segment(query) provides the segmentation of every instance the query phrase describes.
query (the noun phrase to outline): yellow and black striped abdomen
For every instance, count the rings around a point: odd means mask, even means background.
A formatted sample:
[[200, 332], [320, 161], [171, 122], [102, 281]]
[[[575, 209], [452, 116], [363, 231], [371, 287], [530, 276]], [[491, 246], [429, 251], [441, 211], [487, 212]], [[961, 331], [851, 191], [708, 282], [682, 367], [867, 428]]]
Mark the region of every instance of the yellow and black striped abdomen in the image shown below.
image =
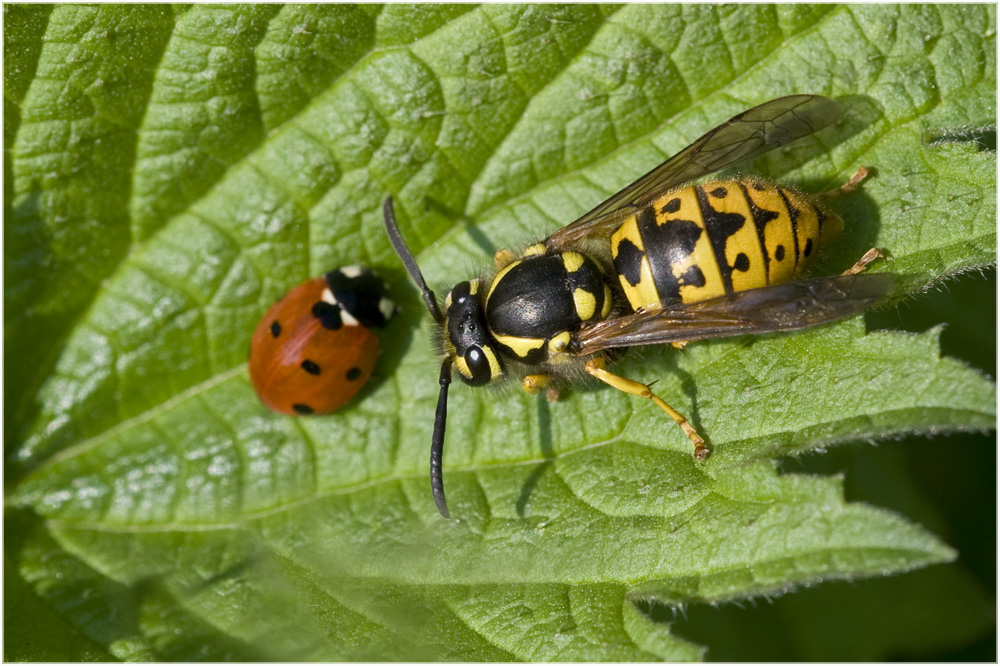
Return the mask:
[[621, 285], [633, 309], [656, 307], [677, 302], [691, 303], [735, 292], [787, 281], [800, 275], [810, 260], [840, 232], [843, 224], [839, 217], [818, 207], [806, 195], [761, 179], [743, 179], [708, 183], [667, 192], [628, 218], [611, 236], [612, 256]]

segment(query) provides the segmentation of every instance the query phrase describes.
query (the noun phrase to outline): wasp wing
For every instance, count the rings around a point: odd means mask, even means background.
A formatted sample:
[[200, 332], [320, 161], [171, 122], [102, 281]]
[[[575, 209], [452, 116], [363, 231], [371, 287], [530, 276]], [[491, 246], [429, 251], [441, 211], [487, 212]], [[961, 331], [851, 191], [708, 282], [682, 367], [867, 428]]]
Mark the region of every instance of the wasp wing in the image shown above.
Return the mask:
[[775, 99], [743, 112], [711, 130], [693, 143], [567, 226], [548, 237], [545, 242], [548, 248], [558, 250], [591, 235], [609, 234], [632, 211], [650, 203], [666, 191], [749, 158], [755, 157], [824, 128], [840, 119], [843, 111], [836, 102], [826, 97], [814, 95], [794, 95]]
[[691, 304], [680, 304], [640, 311], [623, 317], [609, 319], [582, 329], [575, 337], [575, 353], [586, 355], [606, 349], [795, 330], [807, 328], [835, 321], [862, 311], [882, 297], [894, 285], [894, 276], [890, 274], [861, 274], [818, 278], [753, 289]]

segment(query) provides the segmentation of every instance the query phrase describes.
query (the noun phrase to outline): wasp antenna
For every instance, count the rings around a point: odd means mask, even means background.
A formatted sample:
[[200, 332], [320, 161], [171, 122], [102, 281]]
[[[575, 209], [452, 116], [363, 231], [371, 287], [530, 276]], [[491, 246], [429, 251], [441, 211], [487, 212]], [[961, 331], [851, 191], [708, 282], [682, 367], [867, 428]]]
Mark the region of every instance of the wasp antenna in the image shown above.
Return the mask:
[[450, 518], [445, 496], [442, 473], [442, 456], [447, 414], [447, 400], [448, 388], [451, 381], [451, 360], [445, 360], [442, 365], [439, 382], [440, 386], [439, 398], [436, 410], [430, 457], [430, 474], [433, 498], [437, 509], [444, 519]]
[[383, 206], [384, 224], [392, 246], [403, 263], [411, 278], [420, 290], [425, 303], [433, 318], [439, 324], [443, 322], [443, 317], [439, 308], [434, 294], [427, 285], [416, 261], [401, 235], [394, 214], [392, 196], [386, 198]]

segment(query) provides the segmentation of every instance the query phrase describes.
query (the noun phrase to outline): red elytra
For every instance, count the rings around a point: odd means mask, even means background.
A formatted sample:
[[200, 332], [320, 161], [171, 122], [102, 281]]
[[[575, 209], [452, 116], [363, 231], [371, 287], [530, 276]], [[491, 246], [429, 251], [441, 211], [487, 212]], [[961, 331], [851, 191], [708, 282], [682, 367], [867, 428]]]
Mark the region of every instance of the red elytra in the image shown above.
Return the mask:
[[[251, 382], [261, 401], [272, 410], [288, 415], [327, 414], [339, 408], [356, 395], [372, 374], [379, 352], [379, 339], [369, 326], [383, 326], [392, 312], [392, 304], [384, 295], [384, 285], [366, 268], [346, 277], [344, 271], [356, 271], [352, 266], [308, 281], [291, 290], [285, 297], [271, 307], [260, 321], [252, 337], [249, 368]], [[344, 306], [345, 301], [352, 303], [363, 299], [374, 303], [365, 303], [361, 313], [357, 312], [358, 305]], [[380, 294], [387, 306], [380, 308], [384, 317], [379, 314]], [[366, 282], [362, 290], [354, 286], [363, 278]], [[370, 287], [373, 280], [377, 287], [377, 293]]]

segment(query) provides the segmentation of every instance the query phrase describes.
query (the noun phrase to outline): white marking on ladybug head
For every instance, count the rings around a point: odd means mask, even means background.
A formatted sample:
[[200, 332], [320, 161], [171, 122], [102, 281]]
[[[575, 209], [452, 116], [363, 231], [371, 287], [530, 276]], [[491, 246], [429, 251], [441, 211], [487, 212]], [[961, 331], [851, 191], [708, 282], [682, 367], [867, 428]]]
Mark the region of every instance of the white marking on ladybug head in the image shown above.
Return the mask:
[[395, 305], [393, 301], [388, 298], [384, 297], [380, 299], [379, 305], [379, 309], [383, 316], [388, 321], [392, 317], [395, 312]]
[[321, 295], [321, 300], [327, 303], [335, 306], [339, 305], [339, 304], [336, 298], [333, 294], [331, 290], [327, 286], [323, 291]]
[[359, 276], [363, 271], [363, 267], [356, 265], [350, 265], [348, 266], [344, 266], [337, 270], [345, 276], [345, 277], [350, 278], [355, 278]]
[[359, 326], [360, 322], [345, 309], [341, 309], [341, 316], [343, 324], [349, 326]]

